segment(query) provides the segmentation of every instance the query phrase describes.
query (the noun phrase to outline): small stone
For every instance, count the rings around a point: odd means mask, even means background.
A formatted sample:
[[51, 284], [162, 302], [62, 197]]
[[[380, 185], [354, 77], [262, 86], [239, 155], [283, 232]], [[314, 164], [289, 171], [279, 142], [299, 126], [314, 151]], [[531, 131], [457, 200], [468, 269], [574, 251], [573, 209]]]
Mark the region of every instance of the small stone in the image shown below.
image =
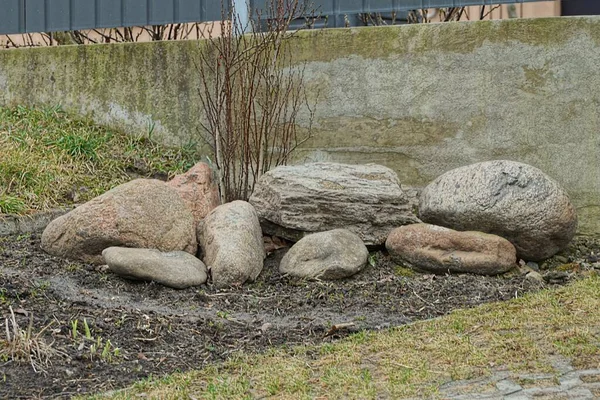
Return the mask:
[[592, 263], [596, 263], [600, 261], [600, 256], [596, 254], [592, 253], [586, 257], [586, 261]]
[[535, 262], [530, 262], [532, 261], [528, 262], [527, 263], [526, 265], [530, 268], [535, 271], [539, 271], [539, 264]]
[[498, 236], [477, 232], [460, 232], [438, 226], [427, 224], [415, 224], [396, 228], [389, 236], [386, 242], [386, 248], [394, 261], [407, 264], [415, 269], [430, 271], [436, 273], [461, 272], [467, 272], [486, 275], [494, 275], [506, 272], [516, 266], [516, 250], [510, 242]]
[[570, 275], [568, 272], [564, 271], [552, 270], [548, 270], [543, 276], [544, 280], [549, 283], [562, 283], [567, 281], [570, 279]]
[[289, 250], [281, 261], [279, 269], [281, 273], [297, 277], [309, 279], [322, 279], [327, 280], [342, 279], [356, 274], [366, 266], [369, 254], [367, 248], [359, 236], [345, 229], [338, 229], [329, 231], [312, 234], [304, 237]]
[[164, 253], [154, 249], [140, 249], [117, 247], [110, 247], [103, 251], [102, 256], [112, 272], [124, 278], [147, 281], [154, 281], [173, 288], [180, 289], [203, 284], [207, 281], [207, 270], [204, 263], [189, 253], [180, 251]]
[[555, 260], [563, 264], [567, 264], [569, 262], [568, 258], [561, 255], [558, 255], [554, 257]]
[[530, 272], [526, 274], [525, 278], [528, 280], [536, 282], [542, 283], [544, 282], [544, 278], [543, 277], [539, 272], [535, 271], [530, 271]]
[[526, 265], [519, 265], [518, 267], [518, 271], [519, 275], [524, 276], [525, 276], [531, 272], [535, 272], [536, 271]]
[[105, 264], [101, 265], [99, 265], [93, 269], [97, 272], [103, 273], [109, 270], [109, 266]]

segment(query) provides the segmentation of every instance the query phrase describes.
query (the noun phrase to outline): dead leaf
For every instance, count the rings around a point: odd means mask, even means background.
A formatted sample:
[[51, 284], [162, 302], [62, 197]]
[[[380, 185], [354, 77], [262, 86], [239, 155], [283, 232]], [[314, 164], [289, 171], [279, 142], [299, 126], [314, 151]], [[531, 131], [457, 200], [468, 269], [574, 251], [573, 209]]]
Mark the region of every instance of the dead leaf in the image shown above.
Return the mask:
[[264, 236], [263, 238], [264, 248], [266, 253], [269, 254], [276, 250], [283, 248], [289, 247], [289, 246], [285, 240], [276, 236]]
[[26, 316], [29, 316], [29, 312], [21, 308], [19, 308], [14, 310], [14, 313], [19, 314]]

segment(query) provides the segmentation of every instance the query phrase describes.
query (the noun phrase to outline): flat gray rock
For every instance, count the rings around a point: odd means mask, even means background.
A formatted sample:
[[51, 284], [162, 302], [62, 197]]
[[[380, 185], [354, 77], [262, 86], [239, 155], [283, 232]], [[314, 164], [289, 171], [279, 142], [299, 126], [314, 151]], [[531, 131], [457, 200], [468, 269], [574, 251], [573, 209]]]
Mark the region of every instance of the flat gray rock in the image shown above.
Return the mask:
[[124, 278], [147, 281], [154, 281], [173, 288], [180, 289], [203, 284], [207, 281], [207, 269], [203, 262], [187, 252], [180, 251], [170, 252], [160, 252], [160, 250], [117, 247], [109, 247], [102, 252], [103, 259], [112, 272]]
[[353, 165], [323, 162], [292, 166], [280, 166], [264, 174], [259, 180], [249, 201], [256, 209], [264, 232], [293, 241], [298, 241], [307, 234], [326, 231], [337, 228], [347, 229], [357, 234], [366, 245], [382, 245], [391, 230], [398, 226], [420, 222], [414, 214], [408, 197], [401, 188], [397, 175], [389, 168], [377, 164]]
[[369, 253], [359, 236], [343, 228], [329, 231], [311, 234], [298, 241], [284, 256], [280, 264], [280, 272], [293, 276], [310, 279], [323, 279], [327, 280], [342, 279], [358, 273], [366, 266]]
[[424, 222], [447, 227], [461, 231], [479, 231], [493, 234], [506, 238], [516, 247], [518, 257], [528, 261], [541, 261], [555, 254], [567, 246], [575, 234], [577, 226], [576, 211], [567, 194], [558, 183], [536, 168], [529, 165], [512, 161], [492, 161], [474, 164], [452, 170], [437, 178], [423, 190], [420, 197], [419, 216]]
[[218, 287], [223, 287], [240, 285], [247, 281], [253, 281], [262, 271], [265, 254], [262, 234], [257, 214], [252, 205], [243, 201], [234, 201], [214, 208], [199, 224], [197, 231], [198, 238], [203, 254], [203, 260], [211, 272], [213, 283]]

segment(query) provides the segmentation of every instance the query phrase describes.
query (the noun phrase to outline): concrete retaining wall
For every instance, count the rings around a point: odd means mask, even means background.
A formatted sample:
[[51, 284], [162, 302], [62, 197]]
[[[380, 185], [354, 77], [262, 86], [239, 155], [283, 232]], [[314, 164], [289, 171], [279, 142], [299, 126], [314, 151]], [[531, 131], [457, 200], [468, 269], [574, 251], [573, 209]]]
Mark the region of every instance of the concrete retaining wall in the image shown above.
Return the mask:
[[[344, 29], [302, 33], [292, 43], [297, 61], [307, 61], [306, 75], [310, 98], [317, 101], [314, 137], [302, 145], [296, 155], [297, 162], [328, 160], [355, 163], [377, 162], [394, 168], [406, 185], [422, 186], [448, 169], [483, 160], [508, 159], [525, 162], [538, 167], [560, 182], [572, 196], [580, 216], [580, 233], [600, 235], [600, 61], [600, 17], [528, 19], [393, 27]], [[137, 134], [147, 133], [150, 123], [155, 124], [155, 134], [168, 144], [181, 144], [198, 135], [201, 113], [198, 98], [198, 76], [192, 60], [203, 46], [202, 42], [189, 41], [0, 51], [0, 104], [62, 104], [64, 108], [90, 116], [97, 121]], [[307, 112], [300, 117], [300, 124], [307, 125]]]

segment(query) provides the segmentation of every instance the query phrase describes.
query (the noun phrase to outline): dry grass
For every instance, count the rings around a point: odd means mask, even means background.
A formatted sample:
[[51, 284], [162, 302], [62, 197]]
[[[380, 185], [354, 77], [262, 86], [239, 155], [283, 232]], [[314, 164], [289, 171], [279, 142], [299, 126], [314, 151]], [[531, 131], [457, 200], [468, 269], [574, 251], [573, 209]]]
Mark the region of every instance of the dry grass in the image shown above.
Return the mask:
[[379, 333], [362, 332], [337, 343], [314, 346], [275, 349], [259, 356], [241, 353], [222, 364], [184, 374], [176, 374], [162, 379], [141, 382], [128, 390], [111, 395], [113, 399], [133, 398], [141, 394], [150, 398], [173, 399], [183, 398], [216, 399], [258, 398], [299, 399], [374, 398], [435, 397], [439, 386], [448, 381], [489, 375], [494, 368], [502, 366], [514, 371], [553, 372], [549, 360], [556, 354], [571, 358], [577, 368], [600, 368], [600, 278], [592, 277], [558, 290], [547, 290], [505, 303], [496, 303], [454, 312], [443, 318], [421, 322]]
[[42, 337], [43, 333], [48, 329], [49, 325], [40, 330], [37, 334], [33, 335], [33, 314], [30, 314], [30, 320], [27, 329], [21, 329], [18, 324], [12, 307], [9, 307], [11, 317], [5, 318], [5, 328], [6, 340], [0, 340], [0, 359], [5, 361], [26, 362], [30, 364], [35, 372], [44, 372], [47, 367], [51, 364], [52, 358], [67, 355], [52, 347], [52, 343], [48, 344]]
[[35, 109], [19, 106], [10, 108], [0, 108], [0, 206], [0, 214], [24, 214], [38, 210], [45, 210], [68, 204], [84, 202], [104, 192], [117, 185], [132, 179], [127, 171], [136, 171], [142, 175], [156, 173], [168, 176], [185, 170], [192, 166], [196, 157], [195, 146], [177, 149], [170, 149], [160, 146], [145, 138], [135, 138], [97, 126], [87, 120], [79, 119], [65, 113], [58, 107]]

